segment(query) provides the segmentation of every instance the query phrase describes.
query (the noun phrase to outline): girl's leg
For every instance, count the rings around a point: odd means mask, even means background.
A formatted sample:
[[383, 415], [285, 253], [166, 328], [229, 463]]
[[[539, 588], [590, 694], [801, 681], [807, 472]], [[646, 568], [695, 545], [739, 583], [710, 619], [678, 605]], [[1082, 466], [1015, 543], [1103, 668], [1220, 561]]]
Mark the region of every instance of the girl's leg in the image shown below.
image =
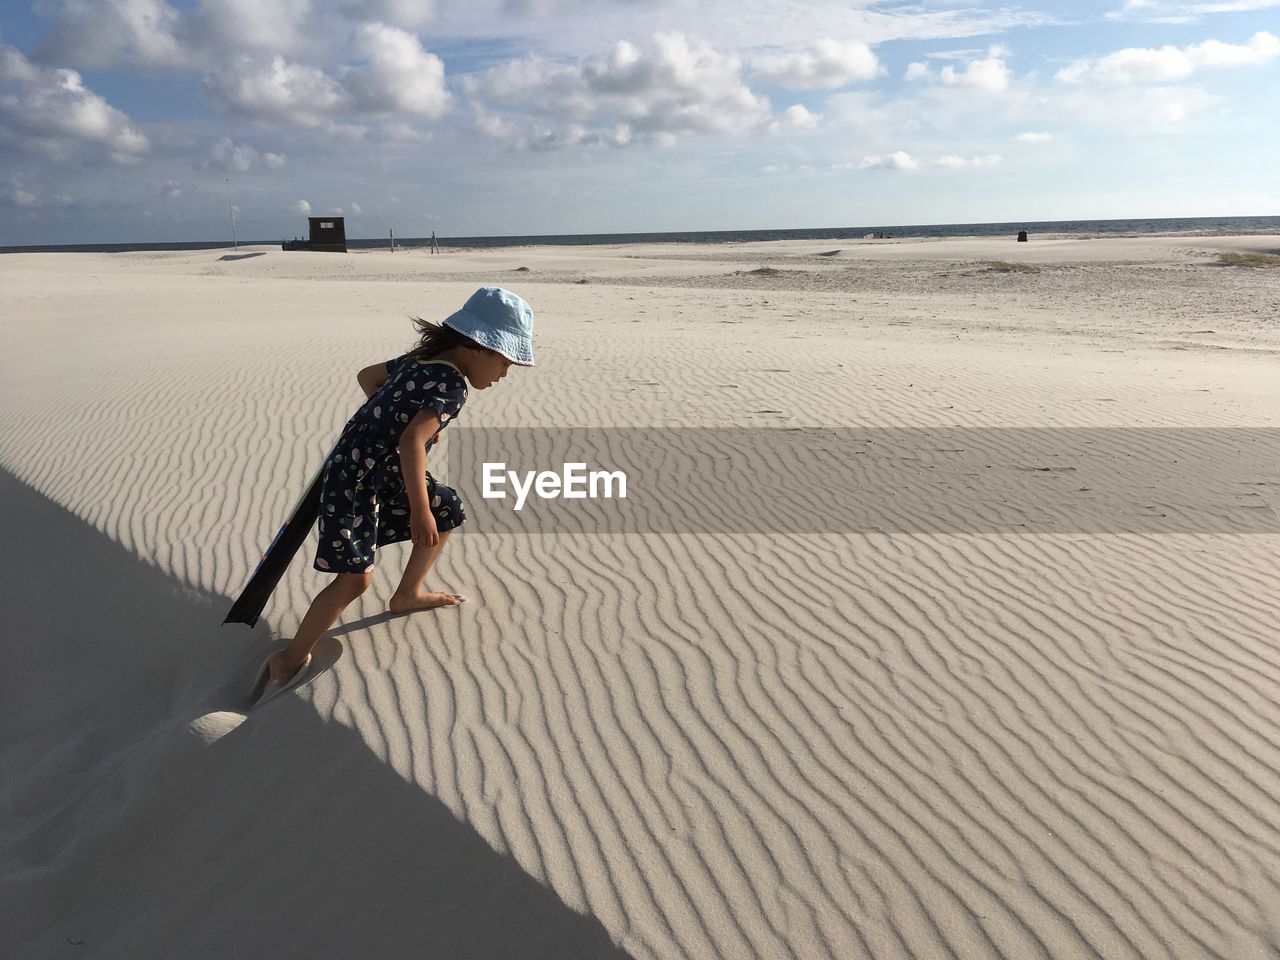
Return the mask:
[[367, 589], [372, 579], [372, 573], [364, 574], [340, 574], [316, 596], [304, 618], [290, 647], [286, 650], [274, 656], [269, 663], [270, 679], [284, 683], [295, 674], [320, 638], [333, 624], [344, 609]]
[[441, 532], [436, 547], [414, 544], [401, 581], [387, 606], [393, 614], [457, 604], [463, 599], [455, 594], [423, 591], [423, 582], [428, 572], [442, 551], [452, 530]]

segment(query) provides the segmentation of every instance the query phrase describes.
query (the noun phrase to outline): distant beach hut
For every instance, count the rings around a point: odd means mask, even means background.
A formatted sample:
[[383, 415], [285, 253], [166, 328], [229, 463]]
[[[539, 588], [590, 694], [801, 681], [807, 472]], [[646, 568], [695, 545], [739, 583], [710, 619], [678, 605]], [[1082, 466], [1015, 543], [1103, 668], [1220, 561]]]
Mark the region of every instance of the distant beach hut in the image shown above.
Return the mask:
[[1028, 235], [1026, 230], [1020, 230], [1017, 235], [1017, 242], [1028, 242]]
[[309, 240], [300, 240], [295, 237], [294, 241], [284, 240], [282, 244], [282, 250], [311, 250], [335, 252], [347, 252], [344, 217], [316, 217], [309, 219]]
[[345, 222], [343, 217], [308, 217], [310, 232], [310, 249], [318, 251], [347, 252], [345, 233]]

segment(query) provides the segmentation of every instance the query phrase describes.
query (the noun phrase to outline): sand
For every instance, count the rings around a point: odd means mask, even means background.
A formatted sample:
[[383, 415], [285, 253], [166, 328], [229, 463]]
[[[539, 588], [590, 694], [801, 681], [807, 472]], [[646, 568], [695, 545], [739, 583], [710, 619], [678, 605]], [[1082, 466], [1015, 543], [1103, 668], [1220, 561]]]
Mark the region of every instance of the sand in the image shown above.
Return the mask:
[[[1273, 957], [1280, 953], [1280, 534], [1275, 533], [1280, 271], [1221, 266], [1219, 251], [1280, 251], [1279, 237], [1033, 238], [1027, 245], [994, 239], [842, 242], [318, 254], [263, 249], [170, 253], [0, 256], [0, 455], [6, 548], [0, 691], [0, 956], [157, 957], [1114, 958]], [[472, 396], [457, 426], [800, 429], [915, 428], [1007, 437], [994, 428], [1252, 430], [1256, 460], [1223, 496], [1221, 530], [1133, 532], [1055, 528], [1022, 534], [861, 530], [527, 534], [461, 530], [428, 582], [470, 598], [458, 608], [393, 618], [384, 608], [409, 548], [380, 551], [374, 584], [331, 632], [339, 660], [303, 689], [248, 712], [241, 691], [272, 641], [288, 640], [326, 577], [300, 552], [255, 629], [221, 623], [265, 545], [362, 396], [355, 373], [410, 346], [409, 313], [440, 319], [482, 283], [518, 290], [537, 310], [537, 365]], [[1052, 476], [1041, 500], [1069, 522], [1077, 479]], [[1110, 457], [1108, 472], [1139, 486], [1151, 453]], [[759, 509], [783, 513], [787, 489], [763, 485]], [[715, 478], [736, 496], [748, 473]]]

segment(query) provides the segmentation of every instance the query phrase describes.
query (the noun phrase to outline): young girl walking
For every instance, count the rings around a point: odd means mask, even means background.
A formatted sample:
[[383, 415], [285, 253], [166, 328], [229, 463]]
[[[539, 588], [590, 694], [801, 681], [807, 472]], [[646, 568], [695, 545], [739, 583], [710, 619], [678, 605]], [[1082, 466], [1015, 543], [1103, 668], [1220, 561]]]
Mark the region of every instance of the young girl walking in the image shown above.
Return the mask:
[[463, 506], [455, 491], [436, 481], [426, 469], [427, 447], [458, 416], [467, 397], [467, 385], [482, 391], [505, 377], [511, 365], [533, 366], [531, 309], [521, 297], [500, 288], [481, 288], [458, 310], [440, 324], [414, 319], [421, 338], [415, 348], [398, 358], [360, 370], [357, 378], [368, 399], [348, 422], [324, 465], [315, 569], [337, 575], [314, 599], [289, 648], [270, 655], [261, 666], [251, 697], [259, 704], [301, 682], [308, 672], [313, 647], [348, 605], [367, 590], [372, 580], [376, 549], [408, 539], [413, 545], [400, 583], [389, 602], [390, 611], [400, 613], [458, 604], [463, 598], [455, 594], [425, 591], [422, 582], [444, 548], [451, 531], [465, 521]]

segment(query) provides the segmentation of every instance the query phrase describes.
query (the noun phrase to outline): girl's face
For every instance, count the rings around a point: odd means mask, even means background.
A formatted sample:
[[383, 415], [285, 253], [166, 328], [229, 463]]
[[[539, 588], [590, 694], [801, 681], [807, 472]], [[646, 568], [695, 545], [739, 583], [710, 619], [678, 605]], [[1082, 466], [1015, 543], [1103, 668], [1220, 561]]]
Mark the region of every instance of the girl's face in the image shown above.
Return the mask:
[[496, 352], [488, 349], [476, 350], [467, 375], [472, 387], [478, 390], [486, 389], [506, 376], [512, 362]]

